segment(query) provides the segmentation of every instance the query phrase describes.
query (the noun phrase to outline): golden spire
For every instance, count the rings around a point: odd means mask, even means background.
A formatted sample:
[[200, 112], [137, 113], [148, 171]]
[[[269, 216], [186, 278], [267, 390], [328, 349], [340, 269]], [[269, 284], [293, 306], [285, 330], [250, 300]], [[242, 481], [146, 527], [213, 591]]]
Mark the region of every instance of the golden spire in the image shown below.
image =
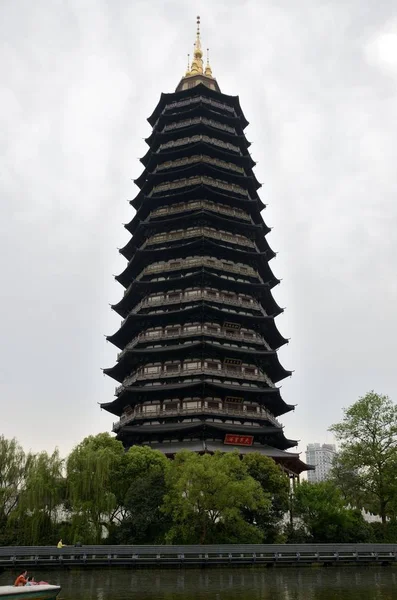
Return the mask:
[[186, 77], [191, 75], [190, 68], [190, 54], [186, 55], [188, 56], [187, 65], [187, 70], [185, 74], [185, 78]]
[[207, 62], [204, 75], [205, 74], [208, 77], [212, 77], [212, 70], [209, 63], [209, 48], [207, 48]]
[[191, 65], [190, 74], [192, 75], [203, 74], [203, 64], [202, 57], [203, 55], [201, 47], [200, 32], [200, 16], [197, 16], [197, 29], [196, 40], [194, 46], [194, 55], [193, 60]]

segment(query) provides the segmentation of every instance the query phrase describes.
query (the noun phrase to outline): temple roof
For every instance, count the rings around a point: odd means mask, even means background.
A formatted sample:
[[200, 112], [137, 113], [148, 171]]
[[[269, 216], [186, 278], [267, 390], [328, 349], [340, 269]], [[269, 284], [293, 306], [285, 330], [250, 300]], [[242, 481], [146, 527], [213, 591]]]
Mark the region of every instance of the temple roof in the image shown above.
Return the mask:
[[235, 109], [237, 115], [241, 117], [244, 129], [249, 123], [243, 113], [238, 96], [231, 96], [209, 88], [203, 82], [203, 80], [198, 80], [199, 82], [194, 88], [186, 89], [174, 92], [175, 93], [161, 93], [160, 99], [156, 107], [151, 115], [148, 119], [149, 124], [153, 126], [166, 104], [170, 104], [184, 98], [194, 95], [204, 95], [214, 99], [228, 104]]
[[170, 393], [180, 398], [189, 397], [192, 393], [205, 394], [207, 395], [212, 393], [223, 396], [238, 396], [257, 402], [267, 408], [276, 417], [283, 415], [295, 409], [294, 405], [288, 404], [282, 399], [279, 388], [263, 387], [249, 387], [245, 386], [219, 383], [202, 377], [200, 380], [177, 383], [168, 382], [167, 385], [153, 386], [141, 386], [137, 385], [126, 388], [112, 401], [101, 404], [101, 408], [117, 416], [121, 416], [124, 409], [128, 404], [132, 405], [155, 398], [157, 400], [170, 398]]
[[233, 347], [221, 344], [218, 338], [216, 343], [206, 339], [201, 339], [171, 346], [167, 345], [153, 348], [149, 348], [135, 347], [127, 351], [123, 358], [119, 360], [114, 367], [104, 369], [104, 373], [112, 377], [121, 383], [128, 373], [126, 373], [127, 366], [130, 370], [155, 359], [156, 361], [175, 360], [181, 356], [187, 357], [201, 354], [207, 358], [224, 356], [233, 357], [240, 359], [245, 359], [253, 364], [257, 364], [263, 366], [274, 383], [278, 382], [292, 374], [292, 372], [285, 369], [281, 364], [275, 351]]
[[137, 249], [142, 242], [142, 238], [147, 234], [148, 229], [150, 233], [159, 231], [163, 232], [178, 228], [183, 224], [190, 220], [197, 222], [217, 225], [219, 229], [225, 228], [229, 231], [235, 231], [243, 234], [252, 236], [256, 244], [263, 250], [268, 251], [272, 258], [276, 255], [271, 249], [264, 235], [267, 231], [263, 224], [257, 224], [250, 222], [242, 222], [223, 214], [217, 213], [205, 208], [197, 208], [194, 210], [187, 210], [176, 214], [172, 214], [165, 218], [154, 220], [146, 220], [142, 221], [134, 217], [133, 222], [125, 225], [126, 229], [136, 235], [119, 251], [124, 255], [123, 250], [128, 247]]
[[141, 190], [145, 195], [152, 192], [155, 186], [161, 184], [170, 182], [187, 179], [201, 175], [211, 177], [216, 180], [224, 180], [235, 184], [248, 191], [251, 197], [254, 198], [257, 191], [261, 186], [252, 171], [248, 174], [239, 173], [205, 162], [199, 162], [197, 163], [163, 170], [158, 172], [152, 173], [144, 171], [134, 182]]
[[289, 341], [282, 336], [278, 330], [273, 317], [261, 315], [245, 315], [238, 313], [226, 313], [220, 308], [218, 308], [206, 302], [202, 301], [188, 308], [172, 311], [165, 313], [141, 314], [131, 313], [128, 316], [117, 332], [107, 337], [109, 341], [121, 349], [138, 333], [148, 327], [155, 327], [159, 325], [163, 325], [165, 317], [167, 317], [167, 324], [177, 323], [181, 324], [195, 318], [200, 318], [204, 321], [211, 317], [220, 322], [230, 321], [243, 324], [248, 327], [254, 328], [255, 325], [257, 330], [266, 333], [266, 337], [273, 348], [279, 348]]
[[173, 146], [167, 149], [160, 149], [154, 153], [151, 148], [148, 151], [140, 160], [141, 162], [149, 171], [159, 164], [168, 160], [173, 160], [195, 153], [207, 153], [215, 157], [233, 162], [237, 165], [251, 170], [256, 164], [249, 153], [239, 154], [207, 142], [205, 136], [198, 136], [203, 139], [187, 144]]
[[274, 317], [282, 313], [284, 309], [280, 307], [274, 299], [269, 285], [261, 283], [234, 281], [222, 278], [221, 275], [210, 271], [204, 267], [204, 268], [182, 278], [157, 281], [145, 280], [134, 280], [121, 300], [112, 306], [112, 309], [125, 318], [131, 310], [144, 295], [158, 291], [166, 291], [174, 289], [177, 283], [179, 289], [184, 289], [198, 282], [204, 285], [219, 287], [220, 286], [226, 290], [251, 294], [260, 301], [269, 315]]
[[[212, 240], [209, 236], [198, 235], [190, 241], [184, 239], [178, 240], [172, 245], [165, 246], [155, 245], [138, 249], [136, 251], [126, 267], [115, 279], [122, 285], [127, 288], [138, 275], [149, 276], [149, 274], [143, 274], [143, 270], [149, 265], [175, 259], [184, 259], [191, 258], [204, 259], [208, 256], [219, 260], [226, 259], [249, 266], [254, 264], [258, 273], [251, 272], [241, 273], [246, 280], [260, 281], [261, 279], [272, 288], [279, 284], [280, 280], [275, 277], [270, 266], [268, 251], [259, 252], [254, 249], [241, 246], [237, 247], [227, 242], [220, 243]], [[186, 271], [190, 266], [182, 262], [179, 271]], [[220, 270], [220, 264], [214, 264], [212, 268], [215, 272]], [[168, 271], [167, 264], [163, 264], [164, 272]]]
[[263, 441], [267, 438], [267, 442], [275, 443], [279, 449], [284, 450], [296, 446], [297, 440], [288, 440], [285, 436], [282, 429], [271, 426], [262, 426], [242, 425], [226, 423], [221, 423], [205, 420], [191, 422], [171, 422], [146, 425], [126, 425], [122, 427], [118, 433], [118, 438], [128, 437], [130, 438], [139, 438], [143, 435], [146, 439], [150, 439], [166, 436], [194, 435], [198, 436], [205, 431], [220, 436], [230, 432], [237, 434], [248, 435], [252, 435], [256, 440]]
[[173, 192], [172, 197], [168, 194], [149, 196], [140, 191], [134, 199], [130, 200], [130, 205], [138, 211], [143, 202], [149, 202], [153, 207], [185, 201], [189, 199], [206, 199], [216, 201], [245, 209], [252, 207], [253, 212], [255, 210], [259, 212], [263, 210], [266, 206], [259, 197], [251, 198], [246, 198], [234, 196], [221, 191], [217, 188], [212, 187], [208, 184], [204, 183], [201, 183], [177, 190]]
[[257, 452], [268, 457], [272, 458], [277, 462], [299, 474], [307, 470], [313, 470], [314, 467], [305, 464], [300, 458], [299, 453], [292, 453], [269, 446], [264, 445], [240, 446], [226, 445], [220, 442], [201, 440], [188, 440], [180, 442], [163, 442], [161, 443], [151, 442], [148, 446], [159, 451], [168, 456], [174, 456], [178, 451], [187, 450], [200, 453], [213, 453], [217, 451], [224, 452], [233, 452], [237, 451], [241, 455], [249, 454]]

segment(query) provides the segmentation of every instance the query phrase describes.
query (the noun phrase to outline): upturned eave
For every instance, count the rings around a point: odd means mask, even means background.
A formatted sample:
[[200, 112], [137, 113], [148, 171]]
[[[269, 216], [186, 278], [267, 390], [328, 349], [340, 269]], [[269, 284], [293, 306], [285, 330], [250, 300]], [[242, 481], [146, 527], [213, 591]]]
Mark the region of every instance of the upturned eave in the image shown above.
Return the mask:
[[[240, 313], [229, 313], [206, 302], [202, 301], [189, 308], [166, 312], [168, 324], [178, 323], [183, 324], [194, 318], [200, 317], [204, 314], [218, 322], [223, 323], [225, 320], [234, 322], [255, 330], [265, 335], [265, 338], [273, 349], [278, 349], [289, 341], [281, 335], [278, 330], [273, 317], [262, 315], [244, 315]], [[150, 313], [142, 314], [130, 313], [125, 320], [117, 332], [107, 337], [107, 340], [120, 349], [124, 349], [127, 343], [142, 331], [150, 327], [155, 327], [164, 323], [164, 313]]]
[[239, 96], [233, 96], [224, 94], [219, 91], [212, 90], [201, 83], [193, 88], [172, 93], [161, 93], [160, 99], [152, 114], [147, 119], [150, 125], [154, 125], [165, 106], [165, 105], [179, 100], [189, 96], [202, 94], [228, 104], [234, 108], [237, 114], [241, 117], [244, 128], [248, 126], [249, 122], [245, 117], [240, 104]]
[[203, 283], [206, 285], [225, 289], [225, 290], [251, 294], [258, 299], [263, 298], [262, 304], [269, 315], [275, 317], [282, 313], [283, 309], [278, 305], [273, 296], [270, 288], [267, 284], [248, 282], [237, 282], [222, 278], [219, 274], [210, 271], [204, 268], [203, 270], [197, 271], [186, 277], [177, 279], [179, 281], [171, 280], [168, 282], [160, 281], [136, 280], [132, 282], [127, 292], [119, 302], [112, 305], [112, 309], [124, 319], [134, 306], [147, 294], [170, 289], [174, 289], [175, 283], [183, 289], [193, 285], [195, 283]]

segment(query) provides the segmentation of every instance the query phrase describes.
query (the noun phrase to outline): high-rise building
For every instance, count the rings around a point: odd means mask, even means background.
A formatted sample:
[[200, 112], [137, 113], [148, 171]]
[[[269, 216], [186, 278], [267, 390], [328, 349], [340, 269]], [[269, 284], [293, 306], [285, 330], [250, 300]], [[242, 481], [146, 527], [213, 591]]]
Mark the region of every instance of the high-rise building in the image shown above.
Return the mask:
[[308, 471], [307, 476], [309, 482], [315, 483], [326, 480], [329, 475], [332, 468], [333, 461], [336, 455], [336, 446], [333, 444], [326, 444], [312, 443], [307, 445], [306, 454], [306, 460], [309, 464], [314, 466], [315, 470]]
[[230, 451], [237, 447], [241, 454], [256, 451], [271, 457], [293, 476], [308, 468], [292, 449], [298, 443], [286, 437], [279, 417], [294, 409], [281, 398], [278, 382], [291, 374], [279, 362], [277, 350], [287, 342], [275, 326], [275, 319], [282, 311], [273, 298], [271, 289], [279, 283], [268, 264], [275, 255], [265, 237], [270, 230], [261, 217], [264, 206], [257, 193], [260, 186], [253, 172], [254, 163], [244, 131], [248, 123], [240, 106], [239, 98], [222, 94], [208, 62], [204, 67], [198, 23], [193, 61], [173, 94], [163, 94], [149, 121], [153, 131], [146, 141], [150, 148], [141, 160], [145, 170], [135, 182], [141, 191], [131, 203], [136, 212], [126, 227], [133, 237], [120, 251], [129, 263], [116, 279], [125, 289], [122, 299], [112, 307], [123, 319], [119, 330], [107, 339], [120, 349], [115, 366], [104, 371], [118, 382], [115, 399], [101, 406], [119, 418], [112, 428], [126, 448], [136, 444], [146, 444], [170, 456], [182, 448], [199, 452]]

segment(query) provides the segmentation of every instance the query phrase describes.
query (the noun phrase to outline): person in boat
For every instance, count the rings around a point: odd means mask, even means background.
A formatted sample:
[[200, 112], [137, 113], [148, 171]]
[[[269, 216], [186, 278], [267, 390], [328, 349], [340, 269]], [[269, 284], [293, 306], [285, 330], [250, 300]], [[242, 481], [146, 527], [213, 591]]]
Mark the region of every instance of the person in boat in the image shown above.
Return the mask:
[[62, 540], [61, 538], [57, 545], [57, 548], [60, 549], [67, 546], [65, 545], [67, 544], [63, 544]]
[[18, 587], [26, 585], [27, 581], [28, 581], [27, 576], [27, 571], [24, 571], [17, 577], [14, 583], [14, 587]]
[[31, 586], [38, 585], [38, 582], [36, 582], [33, 576], [31, 576], [27, 578], [27, 582], [26, 582], [25, 586]]

